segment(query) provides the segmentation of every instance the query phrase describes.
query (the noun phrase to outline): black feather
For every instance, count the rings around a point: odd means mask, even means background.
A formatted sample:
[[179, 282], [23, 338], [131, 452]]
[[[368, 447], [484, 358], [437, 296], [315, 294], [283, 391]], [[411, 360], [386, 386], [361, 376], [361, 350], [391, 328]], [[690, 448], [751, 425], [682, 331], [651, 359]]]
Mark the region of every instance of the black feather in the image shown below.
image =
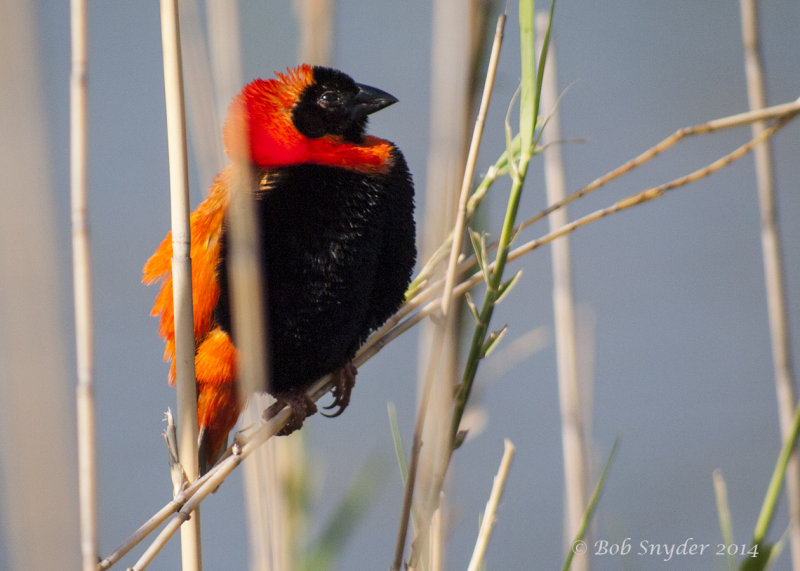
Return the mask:
[[[307, 164], [264, 171], [269, 184], [255, 191], [259, 228], [259, 239], [267, 286], [267, 321], [269, 325], [270, 392], [277, 395], [296, 389], [304, 389], [318, 378], [348, 363], [371, 331], [385, 322], [403, 302], [405, 290], [409, 284], [416, 256], [413, 210], [413, 184], [403, 155], [396, 147], [391, 154], [391, 169], [385, 174], [369, 174], [344, 168]], [[215, 310], [216, 321], [227, 332], [232, 333], [231, 326], [227, 255], [228, 237], [226, 227], [223, 231], [218, 272], [221, 294]]]

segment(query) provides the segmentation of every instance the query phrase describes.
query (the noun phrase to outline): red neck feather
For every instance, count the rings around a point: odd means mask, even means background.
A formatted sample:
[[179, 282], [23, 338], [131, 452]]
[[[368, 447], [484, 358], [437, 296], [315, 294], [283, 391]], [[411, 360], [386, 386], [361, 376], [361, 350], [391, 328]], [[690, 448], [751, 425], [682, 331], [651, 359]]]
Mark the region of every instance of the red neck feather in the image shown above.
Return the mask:
[[292, 110], [305, 88], [313, 82], [313, 69], [306, 64], [268, 80], [258, 79], [245, 86], [230, 105], [223, 133], [227, 152], [233, 161], [246, 160], [261, 168], [271, 168], [309, 163], [348, 168], [370, 172], [381, 171], [389, 167], [391, 144], [384, 140], [368, 136], [361, 145], [343, 141], [340, 137], [328, 136], [312, 139], [306, 137], [297, 131], [292, 121]]

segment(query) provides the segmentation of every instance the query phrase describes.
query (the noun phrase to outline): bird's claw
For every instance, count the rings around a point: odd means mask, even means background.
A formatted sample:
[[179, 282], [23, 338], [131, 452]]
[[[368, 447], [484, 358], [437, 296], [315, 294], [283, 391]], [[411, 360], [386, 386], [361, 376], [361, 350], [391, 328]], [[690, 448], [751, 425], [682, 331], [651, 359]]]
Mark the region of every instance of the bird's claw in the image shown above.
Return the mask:
[[357, 368], [350, 362], [349, 362], [333, 373], [332, 386], [331, 393], [334, 398], [333, 402], [329, 405], [324, 407], [325, 410], [337, 409], [332, 414], [320, 413], [325, 416], [331, 418], [339, 416], [349, 404], [351, 392], [355, 384], [355, 378], [357, 374]]
[[276, 434], [284, 436], [288, 435], [301, 428], [305, 419], [317, 412], [317, 407], [313, 400], [302, 390], [296, 390], [283, 393], [276, 397], [277, 401], [265, 410], [264, 415], [267, 420], [277, 415], [284, 407], [289, 406], [292, 412], [292, 414], [287, 424]]

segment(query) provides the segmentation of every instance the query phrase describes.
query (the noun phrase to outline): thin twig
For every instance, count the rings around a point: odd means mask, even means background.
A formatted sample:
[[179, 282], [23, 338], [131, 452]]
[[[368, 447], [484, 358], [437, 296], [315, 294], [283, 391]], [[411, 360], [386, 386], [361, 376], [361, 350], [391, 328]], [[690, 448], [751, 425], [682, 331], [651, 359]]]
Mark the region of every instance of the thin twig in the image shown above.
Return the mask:
[[491, 492], [484, 513], [475, 547], [468, 567], [468, 571], [478, 571], [484, 558], [496, 519], [497, 510], [503, 493], [511, 462], [515, 451], [515, 447], [507, 438], [504, 442], [504, 453], [496, 476], [495, 476]]
[[[752, 140], [710, 164], [689, 174], [659, 186], [649, 188], [629, 196], [608, 207], [594, 211], [556, 230], [523, 244], [508, 253], [508, 261], [513, 261], [563, 236], [600, 219], [659, 198], [666, 192], [689, 184], [714, 173], [743, 156], [761, 141], [773, 135], [790, 121], [800, 112], [800, 105], [794, 107], [791, 112], [767, 130], [757, 139]], [[439, 291], [442, 285], [440, 281], [433, 283], [418, 293], [413, 299], [417, 311], [403, 311], [406, 317], [380, 338], [373, 341], [367, 350], [358, 354], [356, 359], [363, 362], [374, 355], [387, 343], [395, 338], [438, 310], [440, 306], [438, 299], [424, 303]], [[483, 272], [477, 271], [453, 289], [453, 296], [460, 296], [484, 280]], [[474, 256], [459, 264], [459, 273], [475, 265]], [[541, 218], [541, 212], [524, 223]], [[489, 271], [494, 271], [495, 263], [488, 265]]]
[[[389, 569], [396, 571], [401, 569], [412, 505], [417, 476], [422, 444], [422, 435], [425, 424], [430, 397], [433, 387], [430, 371], [433, 362], [431, 358], [423, 385], [423, 390], [418, 406], [407, 475], [405, 481], [404, 493], [392, 565]], [[435, 354], [441, 352], [442, 337], [438, 335], [435, 341], [437, 345], [431, 353]]]
[[94, 361], [90, 235], [88, 217], [88, 163], [87, 24], [87, 0], [72, 0], [71, 5], [70, 147], [73, 270], [77, 379], [76, 393], [78, 432], [79, 494], [82, 568], [86, 571], [95, 569], [98, 551], [96, 444], [96, 419], [93, 380], [93, 365]]
[[[691, 137], [749, 125], [754, 122], [793, 117], [800, 112], [800, 97], [796, 101], [774, 106], [760, 110], [741, 113], [714, 120], [701, 124], [682, 128], [639, 155], [593, 181], [588, 185], [574, 192], [531, 217], [515, 228], [515, 235], [545, 218], [551, 213], [572, 203], [653, 159], [684, 139]], [[429, 279], [433, 272], [434, 267], [444, 259], [444, 249], [440, 248], [426, 263], [417, 278], [411, 284], [406, 301], [419, 300], [421, 295], [428, 299], [442, 288], [443, 282], [430, 283]], [[468, 211], [474, 209], [497, 177], [507, 171], [508, 152], [504, 152], [500, 158], [488, 171], [484, 179], [473, 194], [468, 204]], [[382, 337], [403, 318], [408, 314], [407, 304], [377, 332], [366, 341], [364, 347], [369, 348], [377, 339]], [[475, 264], [474, 256], [459, 263], [459, 274]], [[498, 244], [493, 243], [487, 249], [490, 253]], [[518, 152], [519, 143], [516, 139], [514, 149]]]
[[[667, 191], [694, 182], [719, 170], [741, 157], [761, 141], [771, 136], [800, 113], [800, 99], [794, 102], [775, 106], [759, 111], [743, 113], [680, 129], [648, 150], [617, 168], [526, 220], [514, 229], [514, 236], [555, 211], [571, 203], [646, 162], [688, 136], [714, 132], [725, 129], [744, 126], [764, 118], [779, 119], [769, 130], [757, 139], [752, 140], [707, 166], [660, 186], [650, 188], [634, 194], [607, 208], [598, 210], [559, 229], [527, 243], [512, 251], [509, 256], [512, 261], [548, 243], [558, 237], [605, 216], [657, 198]], [[436, 301], [423, 304], [441, 292], [444, 280], [438, 280], [416, 290], [414, 294], [384, 326], [370, 336], [356, 356], [356, 363], [361, 364], [376, 354], [388, 343], [440, 307], [440, 302]], [[477, 272], [454, 288], [453, 295], [459, 296], [482, 280], [482, 274]], [[460, 262], [457, 274], [461, 275], [475, 264], [475, 255]], [[487, 246], [487, 251], [492, 251], [498, 244]]]
[[760, 110], [741, 113], [700, 124], [679, 129], [674, 133], [639, 155], [593, 181], [588, 185], [569, 195], [561, 201], [555, 203], [524, 222], [517, 228], [518, 232], [530, 226], [546, 217], [552, 212], [565, 206], [585, 196], [653, 159], [686, 138], [703, 134], [708, 134], [728, 129], [750, 125], [756, 121], [779, 119], [785, 117], [791, 118], [800, 112], [800, 98], [794, 102], [778, 105]]
[[504, 28], [507, 15], [504, 11], [498, 18], [480, 105], [474, 127], [463, 178], [459, 198], [458, 209], [451, 247], [447, 270], [445, 276], [445, 285], [442, 300], [442, 314], [448, 315], [451, 298], [450, 294], [454, 284], [457, 263], [460, 253], [462, 240], [464, 232], [469, 192], [473, 178], [487, 113], [492, 93], [502, 45]]
[[183, 467], [180, 463], [179, 458], [177, 431], [172, 411], [168, 408], [165, 414], [165, 419], [167, 426], [163, 434], [168, 454], [168, 462], [170, 469], [170, 476], [173, 486], [173, 497], [178, 496], [188, 483]]
[[[470, 26], [476, 2], [459, 0], [437, 0], [432, 3], [431, 86], [429, 123], [430, 139], [438, 142], [429, 147], [423, 209], [425, 217], [420, 238], [420, 250], [425, 257], [439, 247], [456, 223], [460, 184], [463, 180], [465, 165], [464, 153], [469, 144], [470, 93], [472, 41]], [[409, 509], [411, 498], [415, 506], [415, 534], [408, 561], [418, 560], [423, 567], [430, 558], [431, 543], [430, 523], [440, 499], [439, 493], [431, 493], [431, 484], [439, 470], [439, 452], [444, 445], [442, 425], [451, 414], [449, 399], [457, 378], [460, 311], [448, 308], [446, 318], [424, 323], [419, 335], [418, 380], [419, 394], [425, 394], [424, 417], [415, 422], [414, 442], [425, 444], [413, 447], [413, 454], [421, 454], [420, 459], [410, 459], [410, 471], [418, 471], [407, 479], [406, 487], [416, 486], [404, 493], [399, 520], [401, 526], [409, 519], [401, 514]], [[437, 274], [444, 275], [444, 267], [434, 268]], [[398, 529], [398, 539], [405, 535]]]
[[[796, 394], [791, 348], [789, 316], [783, 267], [783, 262], [773, 170], [769, 142], [765, 141], [753, 149], [757, 180], [758, 194], [761, 217], [761, 240], [773, 364], [782, 439], [787, 437], [791, 428]], [[765, 87], [760, 54], [757, 6], [755, 0], [741, 0], [742, 31], [749, 104], [752, 110], [762, 109], [766, 103]], [[792, 519], [800, 518], [800, 454], [795, 449], [787, 466], [786, 482], [788, 510]], [[794, 570], [800, 570], [800, 527], [793, 526], [788, 532]], [[758, 121], [751, 124], [753, 138], [758, 136], [767, 128], [763, 121]]]
[[[800, 111], [800, 99], [794, 102], [774, 106], [760, 111], [743, 113], [680, 129], [638, 156], [597, 179], [588, 185], [570, 194], [564, 199], [549, 206], [523, 222], [513, 230], [515, 236], [556, 210], [562, 208], [640, 166], [689, 136], [712, 133], [721, 130], [749, 125], [754, 121], [765, 119], [781, 119], [792, 120]], [[384, 327], [370, 337], [364, 345], [365, 349], [371, 349], [372, 345], [391, 332], [393, 327], [412, 312], [410, 308], [418, 307], [424, 301], [438, 295], [444, 283], [440, 280], [429, 283], [424, 287], [418, 288], [408, 301], [387, 323]], [[709, 175], [739, 158], [755, 145], [750, 143], [743, 149], [738, 149], [716, 161], [709, 166], [673, 181], [667, 185], [684, 185]], [[476, 257], [472, 256], [462, 261], [458, 267], [459, 275], [474, 266]], [[497, 248], [497, 242], [487, 246], [487, 253]]]
[[[162, 37], [169, 161], [173, 259], [172, 264], [175, 335], [175, 358], [177, 385], [178, 441], [180, 459], [189, 480], [194, 481], [198, 475], [197, 436], [197, 407], [194, 362], [194, 338], [190, 245], [188, 166], [187, 162], [186, 133], [178, 8], [178, 0], [161, 0]], [[190, 524], [181, 528], [183, 571], [199, 571], [202, 567], [199, 511], [194, 516]]]

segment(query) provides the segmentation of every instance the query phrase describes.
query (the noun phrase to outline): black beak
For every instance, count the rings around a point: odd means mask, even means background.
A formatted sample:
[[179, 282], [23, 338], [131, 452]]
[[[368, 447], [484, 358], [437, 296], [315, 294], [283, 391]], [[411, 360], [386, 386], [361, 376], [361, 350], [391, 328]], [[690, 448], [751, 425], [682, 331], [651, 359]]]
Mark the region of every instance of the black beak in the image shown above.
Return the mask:
[[361, 84], [357, 84], [359, 90], [353, 102], [350, 112], [351, 119], [356, 119], [361, 118], [385, 108], [397, 102], [397, 98], [379, 89]]

